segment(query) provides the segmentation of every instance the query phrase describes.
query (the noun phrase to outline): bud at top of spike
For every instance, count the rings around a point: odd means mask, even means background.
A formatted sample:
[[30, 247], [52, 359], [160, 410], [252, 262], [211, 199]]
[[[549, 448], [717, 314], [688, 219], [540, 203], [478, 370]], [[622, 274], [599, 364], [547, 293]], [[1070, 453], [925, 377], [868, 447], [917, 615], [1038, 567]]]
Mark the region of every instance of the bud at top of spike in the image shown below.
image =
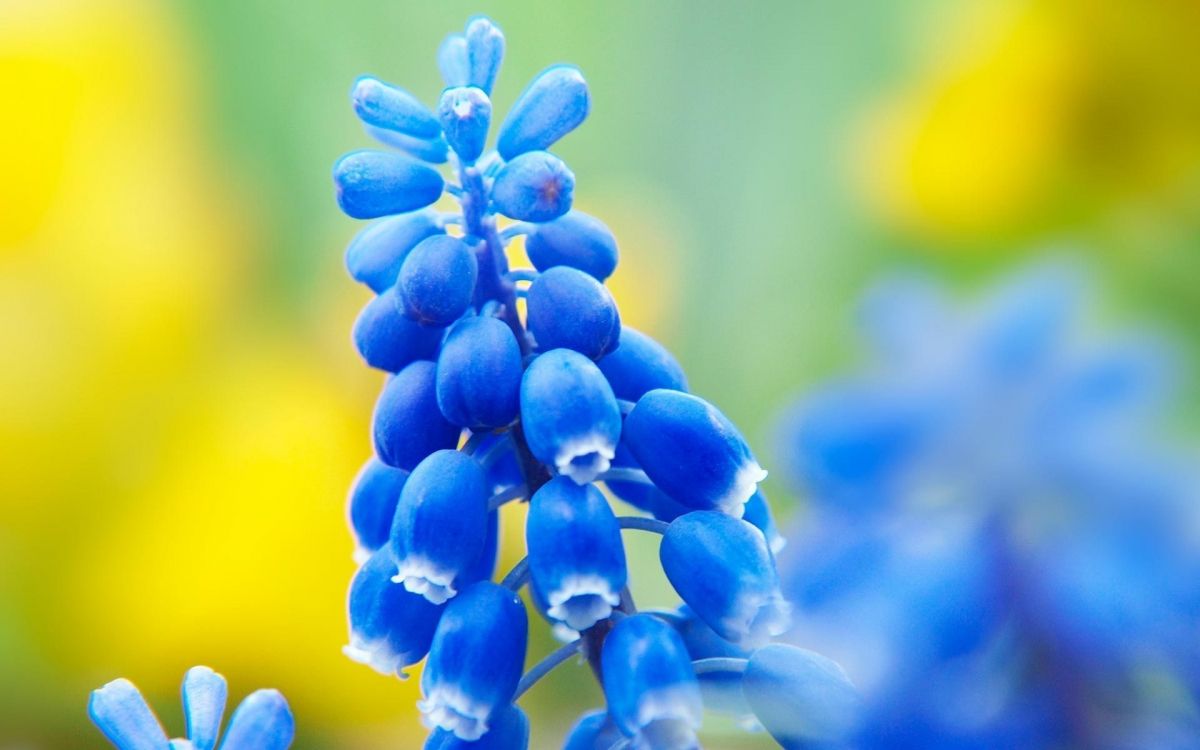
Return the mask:
[[546, 149], [581, 124], [588, 115], [590, 103], [587, 84], [578, 68], [570, 65], [555, 65], [545, 70], [534, 78], [510, 110], [499, 130], [497, 148], [501, 156], [507, 160], [529, 151]]

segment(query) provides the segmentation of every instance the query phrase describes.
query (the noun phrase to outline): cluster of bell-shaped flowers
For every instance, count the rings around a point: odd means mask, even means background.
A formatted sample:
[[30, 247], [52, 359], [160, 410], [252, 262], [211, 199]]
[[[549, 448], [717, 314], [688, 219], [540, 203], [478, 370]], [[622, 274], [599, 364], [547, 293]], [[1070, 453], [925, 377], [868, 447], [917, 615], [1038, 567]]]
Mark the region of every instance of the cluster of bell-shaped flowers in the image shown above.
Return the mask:
[[183, 713], [186, 725], [186, 738], [170, 739], [140, 692], [128, 679], [120, 678], [92, 691], [88, 707], [89, 716], [108, 740], [120, 750], [285, 750], [291, 745], [295, 731], [295, 723], [288, 703], [277, 690], [260, 689], [247, 696], [235, 710], [222, 739], [220, 735], [228, 692], [226, 678], [207, 667], [197, 666], [187, 671], [182, 686]]
[[841, 660], [870, 705], [860, 739], [866, 747], [1197, 748], [1200, 689], [1200, 474], [1194, 448], [1172, 443], [1162, 431], [1163, 407], [1171, 408], [1172, 357], [1158, 336], [1142, 330], [1108, 337], [1085, 328], [1081, 313], [1086, 280], [1075, 266], [1054, 263], [1024, 271], [976, 304], [959, 304], [928, 278], [892, 279], [865, 296], [861, 318], [873, 361], [869, 368], [811, 393], [784, 417], [780, 461], [812, 503], [780, 567], [795, 610], [795, 638]]
[[[514, 702], [541, 674], [578, 652], [602, 680], [608, 709], [580, 724], [568, 746], [609, 749], [602, 736], [612, 735], [629, 747], [693, 748], [701, 718], [701, 676], [732, 683], [742, 706], [786, 744], [810, 731], [831, 733], [823, 704], [851, 711], [855, 694], [836, 665], [801, 649], [766, 645], [789, 621], [773, 558], [781, 543], [758, 484], [765, 475], [740, 432], [716, 407], [690, 393], [680, 364], [653, 338], [624, 325], [605, 282], [617, 266], [617, 242], [603, 222], [571, 208], [575, 176], [548, 148], [586, 119], [589, 90], [578, 68], [558, 64], [540, 73], [517, 99], [488, 150], [492, 87], [503, 55], [504, 37], [491, 21], [477, 17], [443, 42], [437, 57], [447, 87], [432, 110], [406, 91], [372, 78], [361, 78], [352, 89], [353, 107], [371, 135], [400, 151], [357, 151], [340, 159], [333, 170], [338, 202], [351, 217], [377, 220], [352, 240], [346, 255], [350, 274], [377, 293], [356, 322], [353, 341], [369, 365], [390, 373], [373, 415], [374, 452], [351, 491], [350, 515], [361, 562], [349, 593], [350, 657], [393, 676], [424, 660], [419, 708], [432, 731], [425, 748], [525, 748], [530, 723]], [[623, 528], [662, 533], [661, 561], [668, 578], [687, 605], [686, 612], [638, 613], [629, 595]], [[494, 581], [501, 505], [527, 500], [526, 558], [498, 583]], [[519, 593], [527, 583], [531, 604], [568, 644], [524, 674], [529, 624]], [[533, 268], [509, 270], [505, 246], [519, 236]], [[727, 651], [693, 652], [686, 633], [701, 631]], [[599, 485], [645, 513], [620, 518]], [[431, 210], [445, 189], [457, 201], [456, 211]], [[451, 185], [436, 167], [448, 160]]]

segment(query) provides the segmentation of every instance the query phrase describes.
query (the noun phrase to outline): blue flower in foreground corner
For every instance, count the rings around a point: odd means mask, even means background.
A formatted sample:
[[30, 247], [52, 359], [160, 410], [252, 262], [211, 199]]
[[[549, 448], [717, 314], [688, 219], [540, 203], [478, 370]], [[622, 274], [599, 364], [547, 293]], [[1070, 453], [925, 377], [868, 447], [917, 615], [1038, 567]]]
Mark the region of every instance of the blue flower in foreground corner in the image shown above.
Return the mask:
[[[859, 739], [869, 747], [1198, 747], [1200, 684], [1194, 629], [1200, 615], [1199, 477], [1193, 448], [1168, 444], [1157, 430], [1170, 396], [1167, 352], [1146, 335], [1106, 338], [1080, 333], [1082, 279], [1062, 266], [1049, 266], [1022, 273], [973, 307], [957, 306], [931, 281], [904, 278], [874, 289], [865, 299], [863, 320], [874, 363], [866, 372], [821, 389], [787, 412], [782, 433], [785, 473], [808, 494], [813, 506], [783, 561], [785, 588], [795, 603], [796, 639], [840, 657], [865, 692], [868, 708]], [[1188, 742], [1162, 744], [1155, 738], [1191, 736]]]
[[[618, 242], [602, 221], [573, 209], [575, 175], [550, 149], [585, 120], [592, 104], [585, 78], [574, 66], [554, 65], [535, 77], [505, 118], [492, 110], [491, 94], [503, 56], [505, 38], [489, 19], [475, 18], [437, 50], [446, 87], [432, 110], [408, 92], [373, 78], [359, 79], [350, 97], [368, 135], [406, 154], [359, 150], [333, 168], [337, 200], [350, 217], [379, 219], [353, 239], [345, 257], [351, 276], [375, 293], [354, 327], [354, 343], [368, 365], [390, 373], [376, 404], [372, 428], [375, 453], [354, 485], [350, 513], [360, 563], [348, 599], [350, 638], [345, 654], [391, 676], [426, 658], [418, 707], [431, 731], [425, 750], [525, 750], [531, 725], [516, 703], [544, 675], [577, 654], [604, 688], [609, 706], [582, 719], [566, 741], [570, 750], [697, 748], [704, 694], [713, 708], [788, 738], [772, 702], [748, 703], [742, 685], [747, 676], [765, 674], [775, 690], [800, 689], [796, 711], [810, 717], [844, 698], [844, 683], [815, 681], [785, 660], [771, 671], [772, 652], [757, 652], [787, 621], [773, 555], [783, 543], [758, 483], [765, 475], [739, 431], [716, 407], [690, 393], [683, 369], [661, 343], [622, 324], [617, 302], [604, 284], [618, 265]], [[623, 530], [664, 535], [662, 564], [690, 610], [639, 613], [630, 596]], [[492, 581], [503, 505], [519, 500], [531, 503], [524, 526], [527, 556], [497, 583]], [[566, 644], [522, 674], [529, 634], [521, 591], [528, 582], [531, 607]], [[509, 269], [507, 245], [522, 242], [532, 268]], [[431, 209], [445, 190], [458, 203], [453, 211]], [[600, 485], [635, 511], [619, 516]], [[499, 136], [489, 148], [488, 128], [500, 120]]]
[[[187, 739], [170, 740], [152, 710], [135, 686], [125, 678], [117, 679], [92, 692], [88, 708], [91, 719], [105, 736], [120, 750], [215, 750], [228, 694], [225, 678], [206, 667], [196, 666], [185, 674], [182, 690]], [[294, 720], [285, 698], [277, 690], [263, 689], [249, 694], [236, 709], [219, 746], [220, 750], [285, 750], [291, 745], [295, 730]]]

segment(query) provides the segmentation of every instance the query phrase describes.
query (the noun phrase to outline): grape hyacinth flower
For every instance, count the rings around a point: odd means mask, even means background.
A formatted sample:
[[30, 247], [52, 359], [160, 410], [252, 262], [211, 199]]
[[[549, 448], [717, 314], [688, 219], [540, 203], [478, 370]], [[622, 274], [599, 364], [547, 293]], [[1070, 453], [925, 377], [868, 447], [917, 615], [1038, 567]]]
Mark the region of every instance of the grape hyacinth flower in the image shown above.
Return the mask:
[[1200, 478], [1193, 450], [1167, 444], [1155, 429], [1169, 400], [1169, 361], [1165, 349], [1146, 335], [1102, 339], [1079, 330], [1084, 281], [1071, 267], [1048, 265], [1024, 271], [974, 306], [956, 305], [940, 287], [922, 278], [898, 278], [872, 290], [863, 301], [862, 317], [873, 366], [811, 394], [784, 415], [781, 433], [785, 471], [813, 506], [781, 562], [785, 589], [794, 604], [795, 639], [840, 657], [866, 696], [867, 716], [858, 733], [862, 746], [885, 748], [1024, 747], [1197, 747], [1200, 673], [1194, 626], [1200, 619]]
[[217, 750], [285, 750], [291, 745], [295, 731], [294, 719], [285, 698], [277, 690], [261, 689], [249, 694], [238, 706], [230, 720], [223, 739], [218, 743], [227, 697], [227, 684], [223, 676], [204, 666], [195, 666], [186, 673], [182, 687], [183, 710], [186, 724], [186, 738], [170, 740], [156, 716], [136, 687], [123, 677], [92, 691], [88, 707], [89, 716], [108, 740], [120, 750]]
[[[333, 174], [338, 204], [351, 217], [377, 220], [352, 240], [345, 257], [350, 275], [375, 293], [355, 326], [353, 341], [368, 365], [391, 373], [376, 404], [372, 429], [375, 453], [351, 492], [350, 518], [362, 561], [350, 589], [350, 657], [392, 675], [425, 658], [418, 706], [431, 733], [425, 748], [526, 749], [531, 727], [516, 703], [545, 673], [579, 654], [603, 687], [608, 707], [582, 719], [566, 741], [569, 748], [694, 749], [702, 719], [701, 684], [716, 681], [740, 696], [743, 683], [797, 691], [796, 710], [809, 718], [845, 701], [846, 683], [818, 679], [762, 646], [787, 623], [772, 552], [782, 543], [758, 484], [765, 475], [739, 431], [715, 406], [690, 393], [684, 371], [667, 350], [645, 334], [623, 326], [616, 301], [604, 284], [618, 265], [617, 241], [602, 221], [573, 209], [576, 177], [551, 149], [585, 120], [592, 97], [579, 69], [557, 64], [537, 75], [503, 119], [491, 147], [492, 93], [504, 52], [504, 36], [492, 22], [479, 16], [443, 42], [436, 56], [446, 87], [431, 109], [411, 93], [371, 77], [353, 86], [352, 105], [369, 135], [399, 151], [361, 150], [338, 160]], [[623, 530], [664, 534], [662, 562], [678, 594], [707, 625], [678, 612], [638, 612], [629, 594]], [[524, 531], [528, 556], [497, 583], [492, 580], [500, 510], [516, 499], [531, 503]], [[528, 642], [527, 612], [519, 594], [528, 582], [531, 607], [570, 642], [521, 675]], [[791, 729], [778, 729], [778, 702], [739, 700], [738, 708], [788, 743]], [[691, 653], [686, 635], [711, 626], [710, 639], [726, 646]], [[521, 239], [532, 268], [510, 269], [506, 248]], [[601, 487], [633, 506], [633, 515], [618, 515]], [[456, 205], [448, 212], [433, 208], [445, 191]]]

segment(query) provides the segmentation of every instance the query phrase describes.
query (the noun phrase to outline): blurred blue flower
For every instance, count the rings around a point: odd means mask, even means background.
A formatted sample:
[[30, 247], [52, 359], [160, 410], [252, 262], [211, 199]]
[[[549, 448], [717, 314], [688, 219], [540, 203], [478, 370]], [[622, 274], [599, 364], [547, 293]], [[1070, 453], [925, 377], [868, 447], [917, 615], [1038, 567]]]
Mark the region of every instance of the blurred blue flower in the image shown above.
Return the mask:
[[812, 510], [793, 530], [783, 566], [786, 594], [795, 602], [795, 640], [840, 658], [867, 694], [871, 717], [862, 728], [864, 747], [1112, 747], [1134, 727], [1155, 726], [1198, 737], [1195, 624], [1200, 616], [1198, 465], [1194, 457], [1161, 439], [1162, 407], [1169, 403], [1172, 368], [1166, 349], [1146, 334], [1107, 339], [1087, 332], [1080, 317], [1086, 284], [1075, 268], [1045, 264], [1018, 274], [973, 307], [956, 305], [932, 282], [914, 277], [892, 280], [866, 295], [861, 319], [872, 362], [863, 371], [810, 394], [784, 414], [780, 436], [782, 472], [810, 499]]
[[[437, 60], [447, 86], [433, 110], [407, 92], [373, 78], [359, 79], [350, 98], [369, 135], [405, 153], [359, 151], [342, 158], [333, 169], [337, 200], [348, 216], [379, 219], [353, 239], [345, 255], [349, 274], [375, 293], [354, 327], [354, 343], [368, 365], [390, 373], [376, 405], [372, 429], [376, 454], [357, 480], [349, 511], [362, 565], [351, 584], [349, 657], [395, 676], [425, 658], [419, 707], [431, 732], [425, 748], [527, 748], [530, 724], [515, 702], [546, 673], [577, 655], [589, 665], [606, 692], [607, 709], [580, 720], [566, 744], [575, 749], [696, 748], [704, 689], [716, 710], [734, 713], [744, 724], [778, 729], [776, 703], [760, 702], [763, 722], [743, 696], [743, 675], [765, 675], [771, 690], [800, 691], [791, 708], [811, 717], [844, 699], [847, 684], [815, 681], [774, 652], [751, 652], [784, 629], [787, 617], [773, 554], [783, 543], [758, 483], [766, 476], [740, 432], [716, 407], [691, 393], [679, 362], [650, 336], [622, 326], [617, 303], [604, 284], [618, 263], [617, 241], [602, 221], [572, 209], [575, 175], [549, 149], [584, 121], [590, 108], [588, 87], [579, 69], [557, 64], [538, 74], [503, 119], [494, 148], [488, 149], [488, 129], [495, 119], [490, 96], [504, 52], [504, 37], [491, 21], [479, 16], [441, 45]], [[663, 534], [663, 568], [689, 610], [639, 614], [628, 592], [624, 529]], [[517, 499], [531, 502], [524, 532], [528, 556], [493, 584], [500, 506]], [[525, 609], [518, 594], [528, 582], [531, 603], [565, 645], [522, 674], [528, 637]], [[521, 236], [533, 268], [509, 269], [505, 246]], [[618, 517], [597, 483], [645, 514]], [[457, 212], [432, 210], [444, 189], [459, 203]], [[704, 633], [704, 650], [689, 650], [698, 633]], [[449, 179], [436, 169], [448, 160]]]
[[[169, 740], [161, 724], [136, 687], [123, 677], [92, 691], [88, 709], [91, 719], [105, 736], [120, 750], [214, 750], [217, 745], [227, 697], [227, 686], [224, 677], [207, 667], [197, 666], [186, 672], [182, 688], [183, 707], [186, 724], [186, 739]], [[263, 689], [249, 694], [238, 706], [229, 722], [220, 750], [285, 750], [291, 745], [295, 730], [294, 720], [285, 698], [277, 690]]]

